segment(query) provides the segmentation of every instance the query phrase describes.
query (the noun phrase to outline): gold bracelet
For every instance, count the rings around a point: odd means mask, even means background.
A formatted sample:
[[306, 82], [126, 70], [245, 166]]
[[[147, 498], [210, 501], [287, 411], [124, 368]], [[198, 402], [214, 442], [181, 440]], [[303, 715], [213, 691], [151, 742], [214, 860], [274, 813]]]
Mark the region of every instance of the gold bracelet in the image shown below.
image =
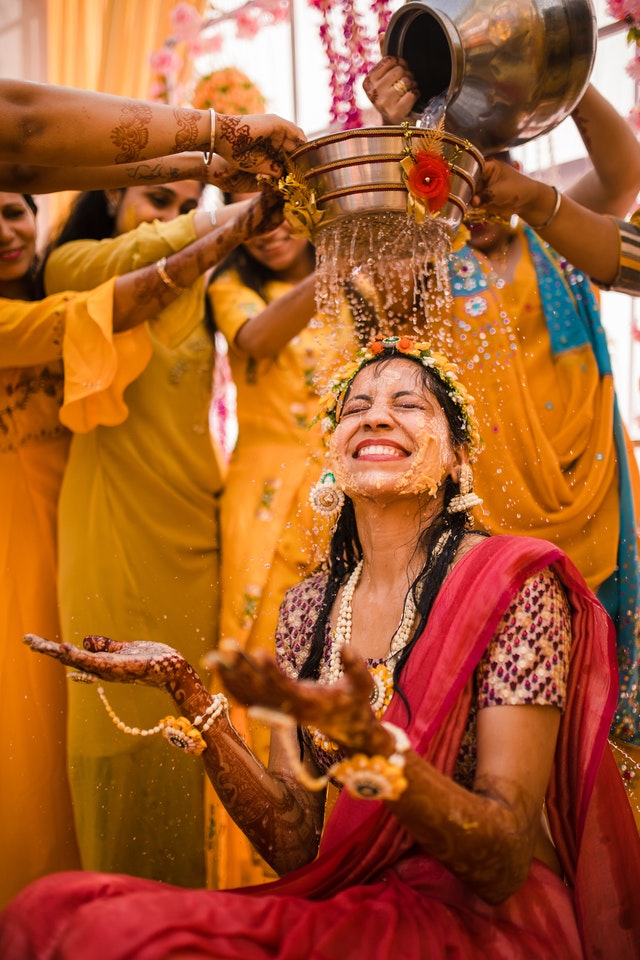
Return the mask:
[[209, 108], [210, 120], [210, 139], [209, 150], [203, 152], [204, 161], [205, 165], [210, 165], [212, 161], [215, 151], [216, 120], [216, 113], [213, 108]]
[[555, 203], [552, 212], [546, 221], [536, 226], [531, 224], [532, 228], [537, 231], [549, 227], [555, 218], [559, 210], [561, 203], [562, 195], [558, 190], [554, 184], [552, 187], [555, 197]]
[[155, 263], [155, 267], [158, 274], [165, 285], [175, 293], [180, 294], [184, 292], [187, 288], [181, 286], [173, 281], [166, 272], [167, 257], [163, 257]]

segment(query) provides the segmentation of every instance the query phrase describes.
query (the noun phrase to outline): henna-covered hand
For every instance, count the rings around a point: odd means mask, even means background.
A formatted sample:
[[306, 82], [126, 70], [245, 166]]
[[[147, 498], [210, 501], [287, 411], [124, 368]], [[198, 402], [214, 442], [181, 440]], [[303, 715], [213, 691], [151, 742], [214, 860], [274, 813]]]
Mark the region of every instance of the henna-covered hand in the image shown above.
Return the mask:
[[88, 636], [83, 639], [83, 649], [68, 643], [57, 643], [28, 633], [23, 640], [34, 651], [45, 654], [76, 670], [110, 682], [138, 683], [165, 688], [186, 671], [192, 670], [181, 654], [169, 645], [147, 641], [119, 642], [100, 636]]
[[[406, 61], [394, 56], [386, 56], [371, 69], [363, 81], [363, 89], [372, 104], [381, 115], [385, 125], [396, 125], [407, 119], [419, 96], [420, 91]], [[403, 82], [407, 92], [401, 93], [393, 84]]]
[[217, 114], [216, 119], [215, 150], [219, 155], [241, 169], [273, 176], [279, 176], [284, 172], [286, 156], [307, 140], [303, 131], [295, 125], [273, 114], [261, 115], [251, 115], [242, 117]]
[[284, 199], [282, 194], [266, 180], [259, 177], [257, 182], [261, 188], [260, 193], [253, 198], [244, 215], [247, 219], [247, 234], [248, 238], [269, 232], [277, 228], [284, 220], [283, 210], [284, 206]]
[[259, 187], [255, 174], [241, 169], [218, 155], [214, 155], [210, 164], [201, 163], [202, 173], [202, 182], [216, 186], [221, 190], [228, 193], [254, 193]]
[[247, 706], [258, 706], [293, 718], [299, 724], [318, 728], [348, 752], [367, 751], [380, 726], [370, 707], [372, 679], [363, 661], [346, 648], [342, 652], [344, 674], [337, 683], [326, 685], [310, 681], [298, 681], [286, 675], [264, 650], [249, 654], [234, 645], [224, 643], [220, 650], [205, 657], [205, 665], [216, 670], [222, 682], [232, 696]]
[[486, 158], [483, 173], [475, 196], [472, 201], [472, 206], [476, 209], [481, 208], [490, 215], [508, 218], [515, 213], [521, 214], [526, 204], [532, 201], [534, 194], [542, 185], [521, 173], [512, 165], [496, 159]]

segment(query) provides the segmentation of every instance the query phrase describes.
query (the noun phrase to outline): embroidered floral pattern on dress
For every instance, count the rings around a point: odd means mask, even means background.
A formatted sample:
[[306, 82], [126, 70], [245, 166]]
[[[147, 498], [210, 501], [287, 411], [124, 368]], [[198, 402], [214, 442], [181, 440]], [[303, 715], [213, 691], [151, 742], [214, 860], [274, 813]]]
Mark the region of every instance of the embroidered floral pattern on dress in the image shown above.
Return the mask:
[[43, 366], [4, 370], [0, 376], [0, 451], [5, 452], [12, 451], [29, 444], [45, 442], [66, 435], [68, 431], [59, 421], [59, 412], [63, 398], [64, 378], [62, 364], [55, 363]]
[[281, 481], [278, 477], [271, 479], [266, 479], [263, 484], [263, 487], [256, 512], [256, 519], [265, 522], [270, 522], [273, 518], [272, 508], [277, 493], [281, 486]]

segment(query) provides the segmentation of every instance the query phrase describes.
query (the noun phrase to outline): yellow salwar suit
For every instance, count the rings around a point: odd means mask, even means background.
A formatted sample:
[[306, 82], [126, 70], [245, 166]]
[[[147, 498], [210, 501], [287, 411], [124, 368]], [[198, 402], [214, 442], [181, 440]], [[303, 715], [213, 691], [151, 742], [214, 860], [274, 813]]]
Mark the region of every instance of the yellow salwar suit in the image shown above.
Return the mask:
[[515, 238], [521, 252], [511, 280], [496, 276], [488, 259], [467, 246], [450, 256], [449, 268], [453, 297], [452, 313], [446, 324], [429, 326], [424, 335], [460, 365], [462, 378], [474, 398], [485, 448], [473, 466], [475, 488], [485, 503], [474, 511], [477, 527], [492, 533], [531, 534], [556, 543], [568, 554], [614, 618], [617, 627], [620, 682], [618, 709], [612, 732], [625, 752], [616, 752], [638, 821], [638, 771], [630, 773], [640, 756], [640, 703], [638, 691], [640, 608], [638, 592], [638, 470], [617, 411], [613, 378], [593, 290], [584, 278], [546, 248], [530, 229], [520, 227]]
[[[204, 282], [200, 281], [143, 328], [147, 353], [144, 369], [125, 392], [127, 414], [117, 426], [89, 428], [74, 434], [60, 498], [59, 534], [61, 626], [64, 640], [79, 644], [86, 633], [103, 634], [118, 640], [147, 640], [173, 645], [196, 667], [203, 653], [217, 642], [219, 540], [217, 499], [221, 488], [220, 463], [207, 427], [214, 355], [213, 344], [204, 327]], [[126, 736], [113, 725], [92, 686], [73, 684], [69, 694], [69, 764], [82, 860], [84, 868], [129, 873], [186, 886], [204, 886], [204, 776], [200, 759], [177, 752], [161, 737]], [[53, 251], [44, 278], [49, 291], [72, 285], [80, 290], [168, 255], [196, 239], [191, 214], [167, 223], [145, 224], [113, 240], [72, 242]], [[164, 692], [114, 683], [105, 691], [115, 713], [132, 727], [153, 728], [167, 712]]]
[[[336, 325], [317, 316], [274, 357], [257, 360], [238, 354], [233, 345], [240, 326], [294, 286], [274, 279], [265, 284], [265, 299], [242, 283], [234, 269], [222, 273], [208, 289], [216, 325], [229, 344], [229, 360], [236, 391], [238, 438], [229, 465], [221, 506], [222, 553], [220, 637], [234, 639], [248, 650], [263, 649], [273, 652], [279, 607], [285, 591], [314, 570], [327, 547], [330, 525], [313, 512], [308, 493], [326, 465], [321, 432], [311, 425], [319, 410], [318, 399], [331, 372], [353, 354], [356, 338], [346, 309]], [[218, 849], [226, 849], [210, 877], [210, 884], [227, 887], [256, 883], [275, 876], [229, 817], [224, 821], [214, 790], [208, 787], [210, 819], [218, 830]], [[247, 737], [252, 750], [264, 761], [268, 760], [269, 729], [247, 718], [244, 710], [233, 709], [232, 721]]]
[[87, 294], [64, 293], [36, 302], [0, 299], [0, 348], [3, 366], [0, 372], [0, 562], [1, 577], [0, 632], [0, 724], [3, 742], [0, 760], [0, 909], [26, 884], [47, 873], [80, 867], [67, 774], [66, 741], [66, 684], [64, 667], [49, 658], [36, 655], [21, 641], [26, 632], [54, 640], [60, 638], [56, 584], [56, 526], [58, 497], [71, 437], [61, 418], [70, 426], [77, 422], [111, 422], [122, 408], [122, 387], [140, 371], [128, 358], [129, 334], [112, 335], [113, 280]]

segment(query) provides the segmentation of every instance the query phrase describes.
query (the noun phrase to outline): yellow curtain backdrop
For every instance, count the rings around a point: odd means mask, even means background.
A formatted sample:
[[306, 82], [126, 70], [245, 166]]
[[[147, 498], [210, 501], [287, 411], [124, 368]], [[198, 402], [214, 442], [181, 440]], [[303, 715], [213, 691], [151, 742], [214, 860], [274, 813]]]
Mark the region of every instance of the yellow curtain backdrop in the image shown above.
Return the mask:
[[[171, 32], [170, 13], [179, 0], [61, 0], [47, 0], [48, 79], [50, 83], [137, 98], [147, 98], [152, 77], [149, 58]], [[60, 194], [50, 198], [50, 218], [54, 224], [64, 215], [73, 194]], [[205, 10], [207, 0], [189, 0], [201, 14]]]

